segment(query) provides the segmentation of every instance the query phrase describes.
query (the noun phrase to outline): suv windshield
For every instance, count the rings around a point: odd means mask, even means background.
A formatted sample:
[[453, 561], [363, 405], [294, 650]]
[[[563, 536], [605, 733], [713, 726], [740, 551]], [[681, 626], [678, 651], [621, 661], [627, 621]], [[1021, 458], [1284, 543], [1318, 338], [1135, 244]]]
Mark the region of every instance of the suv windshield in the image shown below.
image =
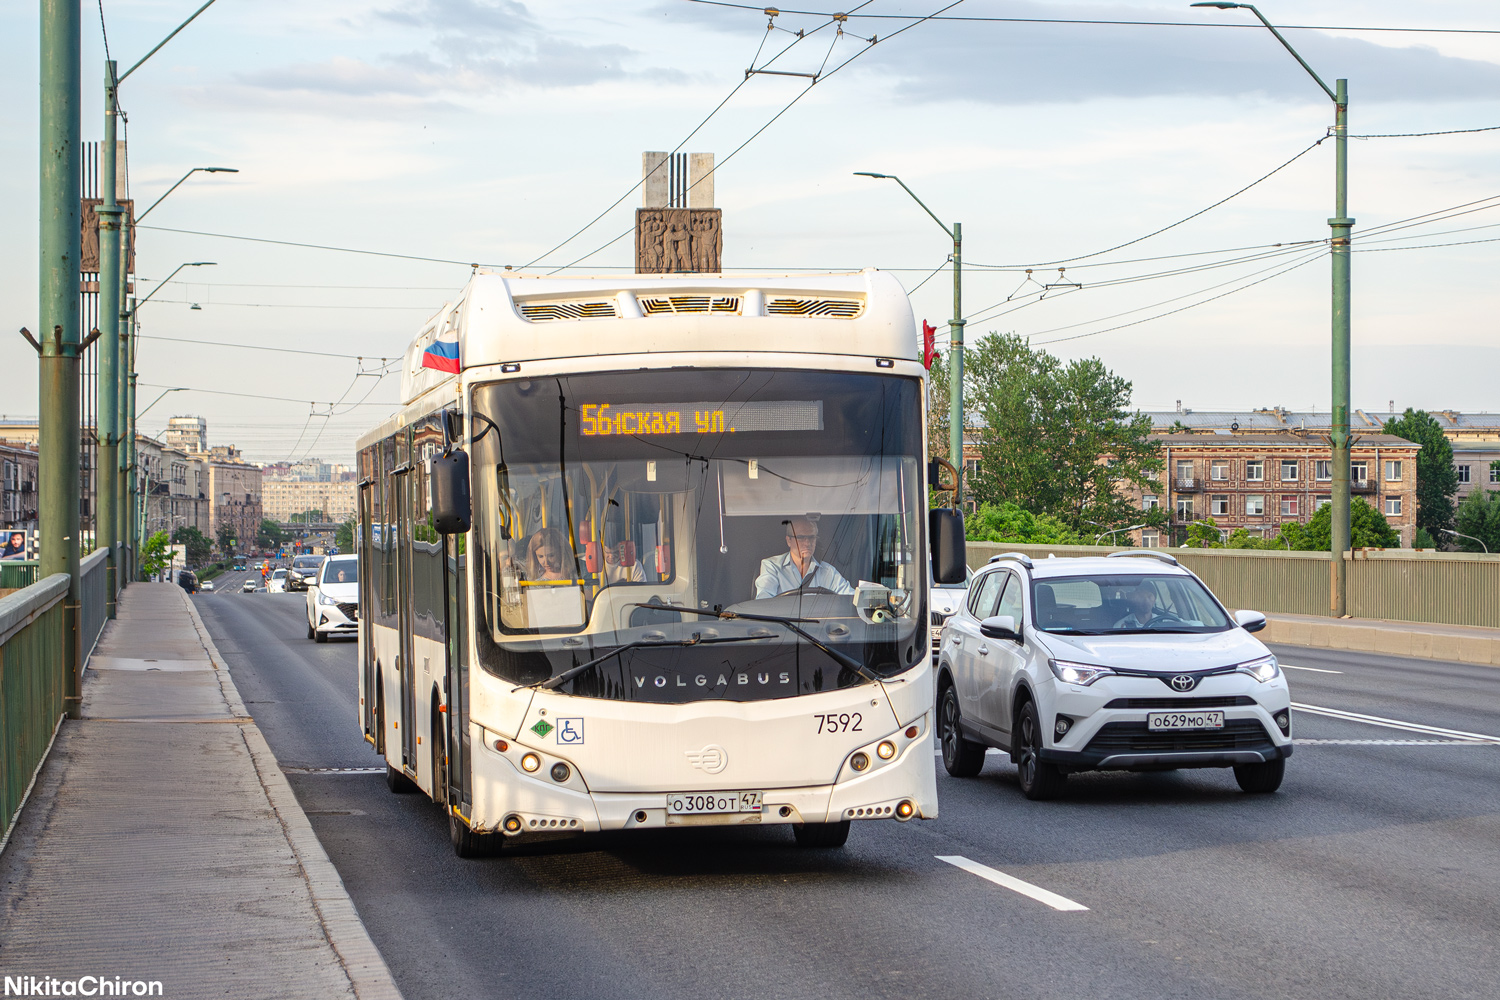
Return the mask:
[[316, 569], [322, 565], [325, 557], [319, 556], [300, 556], [295, 558], [292, 564], [292, 568], [301, 571]]
[[[719, 369], [579, 375], [491, 384], [474, 389], [471, 434], [480, 661], [485, 668], [518, 684], [544, 681], [628, 644], [636, 644], [572, 679], [563, 690], [592, 697], [660, 701], [779, 698], [864, 682], [858, 674], [781, 624], [687, 614], [673, 608], [816, 619], [816, 637], [881, 676], [913, 667], [927, 653], [922, 585], [925, 512], [918, 457], [922, 453], [919, 380], [871, 374]], [[853, 596], [861, 582], [890, 591], [887, 612], [856, 613]]]
[[1093, 575], [1033, 580], [1033, 620], [1038, 630], [1062, 634], [1124, 634], [1150, 632], [1219, 632], [1232, 627], [1226, 612], [1195, 577], [1184, 575]]

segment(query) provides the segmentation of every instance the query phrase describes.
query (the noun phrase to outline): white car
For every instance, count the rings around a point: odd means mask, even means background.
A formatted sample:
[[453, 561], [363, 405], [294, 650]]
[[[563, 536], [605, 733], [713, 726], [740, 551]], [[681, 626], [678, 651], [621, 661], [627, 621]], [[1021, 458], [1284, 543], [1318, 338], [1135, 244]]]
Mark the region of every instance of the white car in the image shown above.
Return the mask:
[[207, 592], [214, 592], [215, 588], [213, 580], [204, 580], [200, 586], [200, 590]]
[[929, 575], [930, 586], [930, 624], [933, 660], [937, 659], [940, 647], [942, 630], [948, 619], [966, 604], [973, 573], [966, 570], [965, 582], [948, 584], [938, 582]]
[[310, 579], [307, 591], [307, 616], [308, 638], [325, 643], [330, 635], [342, 634], [356, 636], [358, 631], [358, 558], [353, 555], [330, 557], [324, 561], [316, 576]]
[[272, 570], [266, 585], [266, 591], [269, 593], [282, 593], [286, 592], [285, 584], [287, 573], [285, 567]]
[[945, 768], [957, 778], [979, 774], [987, 746], [1007, 751], [1017, 766], [1020, 789], [1030, 799], [1055, 797], [1070, 773], [1091, 770], [1161, 770], [1229, 766], [1246, 792], [1273, 792], [1280, 786], [1292, 747], [1289, 688], [1274, 655], [1250, 633], [1265, 627], [1265, 616], [1249, 610], [1230, 615], [1197, 577], [1163, 552], [1137, 550], [1096, 557], [1033, 560], [1016, 553], [996, 556], [973, 577], [968, 604], [946, 622], [939, 657], [937, 729]]

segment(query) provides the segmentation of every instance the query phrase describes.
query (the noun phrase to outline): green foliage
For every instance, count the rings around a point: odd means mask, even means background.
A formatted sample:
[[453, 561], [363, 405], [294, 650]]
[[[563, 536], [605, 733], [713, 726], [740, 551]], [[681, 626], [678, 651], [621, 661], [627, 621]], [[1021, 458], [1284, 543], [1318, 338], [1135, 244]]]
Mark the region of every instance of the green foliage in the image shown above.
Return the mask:
[[351, 519], [339, 525], [336, 530], [334, 544], [341, 553], [352, 553], [354, 549], [354, 533], [355, 521]]
[[1212, 520], [1200, 520], [1192, 522], [1187, 526], [1184, 544], [1191, 548], [1214, 548], [1223, 547], [1219, 530]]
[[[1359, 497], [1351, 501], [1350, 523], [1351, 527], [1351, 548], [1400, 548], [1400, 534], [1391, 526], [1382, 513]], [[1325, 504], [1318, 509], [1303, 528], [1302, 536], [1294, 548], [1305, 551], [1329, 551], [1331, 544], [1331, 524], [1332, 504]]]
[[277, 522], [271, 519], [263, 519], [257, 533], [257, 546], [263, 550], [271, 550], [279, 548], [283, 542], [285, 537]]
[[1043, 350], [1034, 350], [1020, 337], [992, 333], [979, 340], [966, 354], [966, 411], [980, 417], [984, 426], [979, 439], [982, 472], [973, 478], [969, 493], [976, 501], [998, 505], [1008, 502], [1033, 513], [1051, 515], [1075, 533], [1092, 537], [1096, 524], [1111, 528], [1137, 523], [1142, 514], [1126, 494], [1127, 486], [1160, 493], [1160, 484], [1153, 476], [1163, 468], [1160, 445], [1149, 440], [1150, 418], [1126, 411], [1132, 389], [1131, 382], [1110, 372], [1097, 357], [1064, 362]]
[[221, 526], [217, 533], [217, 540], [220, 550], [231, 555], [234, 553], [237, 539], [232, 528], [227, 524]]
[[1475, 489], [1458, 505], [1456, 521], [1457, 532], [1483, 541], [1483, 545], [1469, 538], [1448, 536], [1461, 551], [1482, 552], [1487, 545], [1489, 553], [1500, 552], [1500, 493], [1482, 489]]
[[1454, 467], [1452, 448], [1437, 421], [1424, 411], [1408, 408], [1401, 417], [1388, 420], [1383, 427], [1384, 431], [1421, 445], [1417, 458], [1417, 526], [1426, 529], [1431, 537], [1442, 537], [1443, 530], [1453, 527], [1455, 508], [1454, 499], [1458, 489], [1457, 471]]
[[293, 515], [290, 520], [295, 523], [301, 523], [305, 524], [326, 522], [327, 518], [325, 512], [320, 509], [310, 509]]
[[976, 514], [966, 518], [966, 535], [971, 541], [1010, 542], [1028, 544], [1091, 544], [1092, 537], [1082, 538], [1057, 519], [1045, 514], [1034, 514], [1009, 501], [1003, 501], [999, 504], [983, 503]]
[[139, 565], [141, 580], [150, 580], [160, 573], [170, 565], [169, 537], [166, 531], [158, 531], [148, 538], [142, 547]]
[[1195, 433], [1194, 429], [1182, 423], [1180, 419], [1176, 419], [1170, 428], [1167, 429], [1167, 433], [1176, 434], [1191, 434]]
[[[938, 356], [928, 373], [926, 383], [927, 389], [929, 457], [949, 458], [950, 376], [947, 357]], [[964, 404], [967, 410], [967, 399]]]
[[1426, 528], [1418, 527], [1415, 533], [1413, 547], [1421, 549], [1430, 549], [1437, 548], [1436, 540], [1429, 534]]
[[207, 561], [212, 550], [212, 542], [195, 526], [179, 526], [171, 535], [171, 543], [185, 546], [187, 566], [192, 567], [198, 566]]

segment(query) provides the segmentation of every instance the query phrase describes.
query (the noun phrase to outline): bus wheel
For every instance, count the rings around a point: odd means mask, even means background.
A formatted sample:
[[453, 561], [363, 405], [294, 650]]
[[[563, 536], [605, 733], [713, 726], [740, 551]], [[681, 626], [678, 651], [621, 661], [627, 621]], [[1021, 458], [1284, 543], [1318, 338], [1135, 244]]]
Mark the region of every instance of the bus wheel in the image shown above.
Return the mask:
[[389, 790], [396, 794], [407, 794], [417, 790], [417, 786], [399, 769], [387, 762], [385, 779]]
[[814, 823], [798, 824], [793, 826], [794, 835], [798, 845], [805, 848], [834, 848], [841, 847], [847, 842], [851, 824], [848, 820], [835, 823]]
[[450, 837], [456, 857], [467, 859], [479, 858], [499, 854], [503, 848], [502, 835], [479, 833], [472, 830], [450, 807], [448, 811]]

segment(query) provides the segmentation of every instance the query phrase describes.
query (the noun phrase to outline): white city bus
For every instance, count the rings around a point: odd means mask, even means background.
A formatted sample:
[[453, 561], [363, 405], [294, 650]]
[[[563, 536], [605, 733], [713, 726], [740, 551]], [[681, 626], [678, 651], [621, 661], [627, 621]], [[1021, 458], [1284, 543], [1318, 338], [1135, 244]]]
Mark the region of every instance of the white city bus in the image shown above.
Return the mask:
[[364, 735], [384, 757], [392, 790], [420, 789], [446, 808], [456, 851], [466, 857], [532, 835], [693, 825], [786, 824], [806, 846], [841, 846], [853, 820], [935, 818], [937, 809], [931, 734], [934, 690], [929, 641], [923, 370], [909, 302], [894, 278], [878, 272], [749, 278], [693, 275], [547, 278], [477, 271], [459, 298], [428, 321], [405, 355], [400, 412], [359, 440], [360, 698]]

